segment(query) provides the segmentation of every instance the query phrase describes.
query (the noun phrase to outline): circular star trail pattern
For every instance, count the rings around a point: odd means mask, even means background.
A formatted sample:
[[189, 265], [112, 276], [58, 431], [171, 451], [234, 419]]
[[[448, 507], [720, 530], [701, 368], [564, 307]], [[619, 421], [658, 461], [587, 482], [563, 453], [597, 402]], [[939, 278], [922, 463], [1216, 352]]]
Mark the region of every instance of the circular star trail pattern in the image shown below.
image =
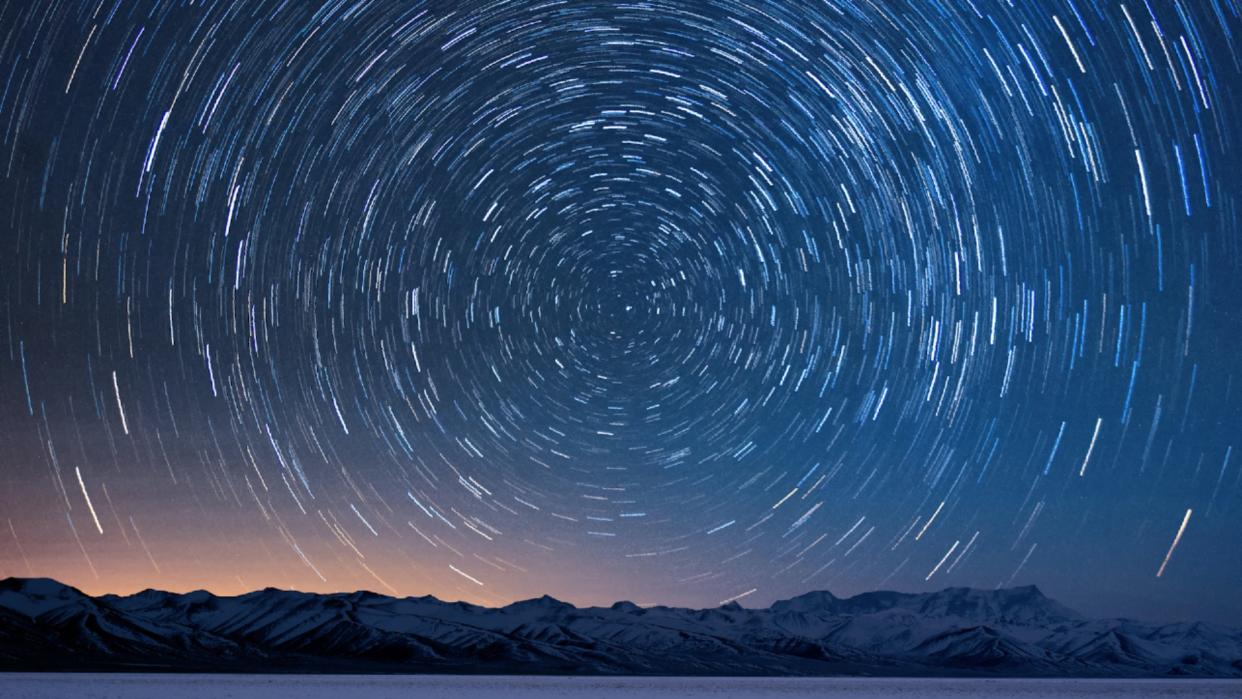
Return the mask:
[[4, 332], [3, 572], [54, 574], [93, 589], [156, 586], [366, 588], [496, 602], [548, 592], [579, 601], [760, 602], [805, 591], [1040, 583], [1071, 600], [1161, 614], [1242, 611], [1192, 600], [1242, 581], [1242, 558], [1225, 540], [1240, 527], [1239, 313], [1238, 5], [1232, 0], [1193, 2], [738, 2], [88, 2], [6, 3], [0, 13]]

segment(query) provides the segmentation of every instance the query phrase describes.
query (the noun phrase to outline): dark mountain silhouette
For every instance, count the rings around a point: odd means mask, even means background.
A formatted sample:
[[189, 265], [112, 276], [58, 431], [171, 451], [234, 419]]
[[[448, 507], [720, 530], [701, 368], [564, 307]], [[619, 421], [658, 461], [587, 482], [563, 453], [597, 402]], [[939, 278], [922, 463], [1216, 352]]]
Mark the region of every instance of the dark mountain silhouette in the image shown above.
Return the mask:
[[760, 609], [746, 609], [734, 604], [706, 610], [639, 606], [623, 601], [608, 607], [578, 608], [547, 596], [493, 609], [428, 597], [396, 598], [365, 592], [322, 595], [269, 589], [234, 597], [219, 597], [203, 591], [179, 594], [150, 590], [127, 596], [88, 596], [55, 580], [10, 578], [0, 581], [0, 669], [169, 671], [739, 675], [826, 675], [1213, 676], [1242, 677], [1242, 631], [1203, 623], [1153, 624], [1127, 620], [1089, 620], [1029, 587], [984, 591], [957, 587], [926, 594], [875, 592], [844, 599], [816, 591]]

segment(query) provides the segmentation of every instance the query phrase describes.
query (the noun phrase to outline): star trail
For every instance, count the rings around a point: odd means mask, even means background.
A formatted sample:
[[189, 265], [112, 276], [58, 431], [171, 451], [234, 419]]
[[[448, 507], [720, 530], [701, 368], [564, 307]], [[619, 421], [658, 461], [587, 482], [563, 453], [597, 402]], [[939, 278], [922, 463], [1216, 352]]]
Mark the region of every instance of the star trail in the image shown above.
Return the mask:
[[754, 0], [456, 2], [11, 0], [0, 5], [0, 526], [0, 575], [52, 575], [91, 592], [197, 588], [232, 594], [265, 586], [423, 594], [495, 604], [546, 593], [581, 603], [763, 604], [809, 590], [930, 589], [1034, 583], [1083, 611], [1242, 619], [1242, 460], [1242, 278], [1239, 5], [1235, 0]]

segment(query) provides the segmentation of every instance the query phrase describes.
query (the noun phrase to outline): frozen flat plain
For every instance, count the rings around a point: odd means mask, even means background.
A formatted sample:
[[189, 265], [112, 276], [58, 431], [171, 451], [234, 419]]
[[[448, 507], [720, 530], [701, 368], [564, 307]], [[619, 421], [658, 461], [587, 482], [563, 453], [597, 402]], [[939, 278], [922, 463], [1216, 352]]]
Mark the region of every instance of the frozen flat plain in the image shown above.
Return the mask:
[[836, 698], [857, 697], [880, 699], [892, 697], [946, 698], [981, 697], [1089, 697], [1095, 699], [1130, 697], [1242, 697], [1242, 680], [1000, 679], [849, 678], [704, 678], [472, 676], [226, 675], [174, 674], [114, 674], [0, 673], [0, 697], [7, 699], [60, 699], [70, 697], [89, 699], [125, 699], [295, 697], [299, 699], [325, 699], [335, 697], [426, 699], [457, 697], [523, 699], [561, 697], [639, 697]]

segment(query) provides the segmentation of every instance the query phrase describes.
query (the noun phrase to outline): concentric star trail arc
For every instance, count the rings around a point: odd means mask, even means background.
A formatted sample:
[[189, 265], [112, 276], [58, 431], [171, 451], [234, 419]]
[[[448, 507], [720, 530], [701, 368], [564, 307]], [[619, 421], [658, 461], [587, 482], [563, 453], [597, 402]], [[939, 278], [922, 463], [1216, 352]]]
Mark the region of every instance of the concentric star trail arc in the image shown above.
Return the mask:
[[802, 592], [1037, 582], [1065, 601], [1102, 612], [1242, 614], [1224, 592], [1237, 586], [1242, 471], [1229, 458], [1242, 432], [1236, 352], [1242, 337], [1238, 167], [1239, 7], [1235, 1], [705, 0], [494, 2], [113, 2], [0, 2], [0, 193], [4, 335], [0, 340], [0, 438], [5, 446], [0, 573], [53, 575], [92, 591], [202, 587], [234, 593], [270, 584], [316, 591], [367, 588], [495, 603], [547, 593], [575, 601], [710, 605], [726, 599], [761, 604]]

